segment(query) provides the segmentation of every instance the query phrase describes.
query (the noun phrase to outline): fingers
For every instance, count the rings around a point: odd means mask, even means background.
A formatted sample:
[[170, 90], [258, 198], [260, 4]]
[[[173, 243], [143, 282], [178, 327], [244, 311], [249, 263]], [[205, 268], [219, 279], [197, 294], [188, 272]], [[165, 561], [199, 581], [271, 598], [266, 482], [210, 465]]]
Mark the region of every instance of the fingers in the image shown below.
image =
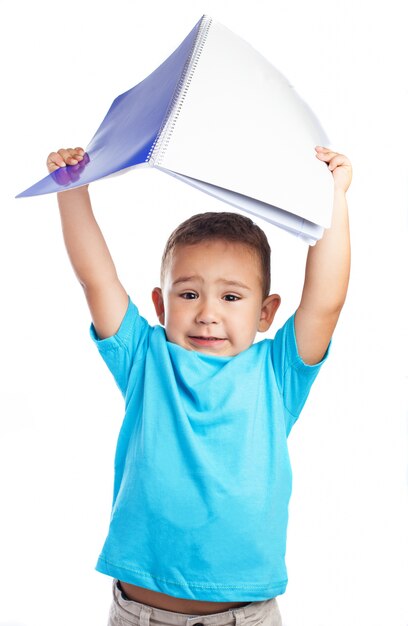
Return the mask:
[[315, 147], [316, 153], [316, 157], [326, 162], [329, 162], [337, 153], [327, 148], [321, 146], [317, 146]]
[[333, 171], [337, 167], [344, 165], [350, 165], [348, 158], [344, 155], [335, 152], [327, 148], [320, 146], [315, 146], [316, 153], [316, 157], [325, 162], [328, 166], [329, 170]]
[[54, 171], [67, 165], [75, 165], [82, 161], [86, 152], [80, 147], [75, 148], [61, 149], [56, 152], [50, 153], [47, 159], [47, 166], [50, 173]]
[[345, 155], [337, 153], [327, 148], [320, 146], [316, 146], [316, 157], [320, 160], [326, 163], [333, 176], [335, 188], [340, 189], [345, 192], [347, 191], [350, 185], [352, 177], [352, 167], [350, 161]]
[[65, 162], [64, 160], [59, 153], [53, 152], [48, 155], [46, 164], [48, 169], [50, 173], [61, 167], [65, 167]]

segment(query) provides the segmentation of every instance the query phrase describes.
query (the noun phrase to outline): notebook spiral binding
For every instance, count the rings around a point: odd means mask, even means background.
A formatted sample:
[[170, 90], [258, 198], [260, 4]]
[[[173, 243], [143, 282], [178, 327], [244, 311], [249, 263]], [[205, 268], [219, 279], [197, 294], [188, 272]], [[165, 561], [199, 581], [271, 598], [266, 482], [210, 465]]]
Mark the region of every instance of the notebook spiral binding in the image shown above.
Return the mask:
[[152, 165], [160, 165], [165, 152], [168, 146], [178, 118], [185, 99], [200, 57], [204, 47], [212, 21], [209, 16], [203, 15], [198, 31], [196, 39], [189, 56], [186, 62], [181, 76], [162, 125], [146, 159]]

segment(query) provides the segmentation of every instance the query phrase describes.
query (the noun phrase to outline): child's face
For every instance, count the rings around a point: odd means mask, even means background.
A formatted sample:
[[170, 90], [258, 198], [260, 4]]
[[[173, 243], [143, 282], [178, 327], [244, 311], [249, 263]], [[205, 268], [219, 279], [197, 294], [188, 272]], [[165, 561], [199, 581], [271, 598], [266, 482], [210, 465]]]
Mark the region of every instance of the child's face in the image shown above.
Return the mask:
[[168, 341], [178, 344], [186, 349], [219, 356], [233, 356], [252, 346], [257, 331], [266, 331], [271, 324], [276, 311], [280, 303], [280, 297], [274, 294], [263, 299], [261, 267], [259, 256], [244, 244], [217, 240], [190, 245], [176, 247], [166, 270], [162, 289], [155, 288], [152, 295], [159, 321], [164, 325]]

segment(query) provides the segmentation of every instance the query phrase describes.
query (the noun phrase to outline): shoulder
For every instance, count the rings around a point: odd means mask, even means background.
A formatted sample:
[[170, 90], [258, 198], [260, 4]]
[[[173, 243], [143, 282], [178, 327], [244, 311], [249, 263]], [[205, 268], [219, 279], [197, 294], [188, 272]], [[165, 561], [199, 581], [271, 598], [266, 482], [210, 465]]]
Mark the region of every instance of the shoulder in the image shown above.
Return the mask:
[[295, 369], [306, 375], [313, 375], [313, 373], [318, 371], [327, 358], [330, 350], [330, 343], [322, 359], [319, 362], [311, 364], [304, 361], [299, 350], [296, 328], [296, 313], [295, 311], [277, 331], [274, 338], [271, 342], [271, 349], [274, 365], [284, 371], [289, 368]]
[[151, 331], [155, 327], [151, 327], [145, 318], [141, 316], [138, 308], [129, 296], [127, 308], [124, 316], [116, 333], [106, 338], [99, 338], [93, 322], [90, 327], [90, 332], [91, 338], [96, 344], [98, 349], [101, 353], [110, 351], [123, 349], [130, 352], [134, 352], [142, 347]]

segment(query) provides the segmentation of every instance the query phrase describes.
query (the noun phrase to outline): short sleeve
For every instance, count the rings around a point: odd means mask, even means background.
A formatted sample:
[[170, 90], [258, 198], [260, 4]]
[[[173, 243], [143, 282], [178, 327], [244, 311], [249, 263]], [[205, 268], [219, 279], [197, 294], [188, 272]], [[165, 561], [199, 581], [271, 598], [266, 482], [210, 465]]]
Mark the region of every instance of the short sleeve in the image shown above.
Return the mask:
[[127, 310], [119, 328], [115, 335], [100, 340], [92, 323], [90, 327], [90, 334], [97, 347], [99, 352], [112, 374], [123, 396], [125, 396], [131, 370], [136, 361], [143, 360], [146, 355], [150, 327], [147, 321], [139, 315], [138, 309], [129, 297], [128, 306]]
[[312, 365], [306, 364], [299, 355], [296, 339], [294, 319], [296, 318], [294, 313], [277, 333], [273, 341], [272, 352], [273, 366], [278, 386], [282, 395], [283, 403], [287, 413], [286, 422], [287, 433], [288, 435], [293, 425], [297, 420], [309, 394], [312, 385], [322, 365], [326, 360], [329, 353], [331, 341], [323, 358], [319, 363]]

